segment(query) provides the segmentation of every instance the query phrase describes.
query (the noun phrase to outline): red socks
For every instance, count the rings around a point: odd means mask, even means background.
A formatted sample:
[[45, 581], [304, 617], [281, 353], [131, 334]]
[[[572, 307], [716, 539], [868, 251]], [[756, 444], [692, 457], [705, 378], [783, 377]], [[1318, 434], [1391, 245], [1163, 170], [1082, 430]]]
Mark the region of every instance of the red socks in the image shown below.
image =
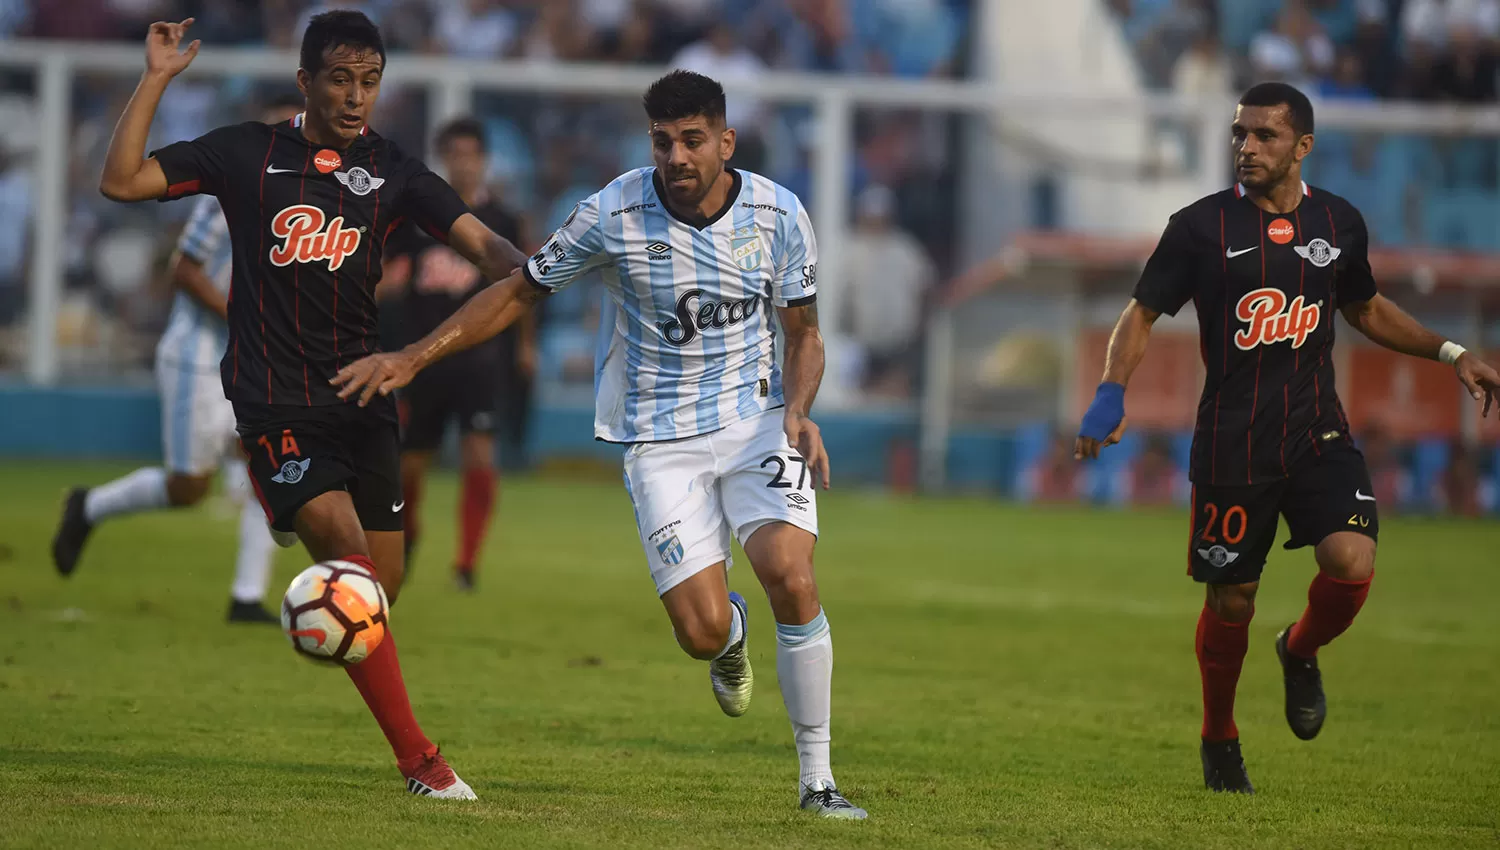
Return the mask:
[[[394, 636], [387, 623], [387, 634], [375, 651], [361, 663], [345, 668], [386, 737], [399, 761], [437, 752], [437, 748], [426, 738], [414, 717], [401, 673]], [[365, 567], [374, 573], [374, 566], [368, 557], [355, 555], [341, 559]]]
[[1221, 620], [1206, 604], [1198, 622], [1196, 637], [1196, 649], [1202, 683], [1204, 714], [1201, 736], [1205, 740], [1215, 742], [1238, 738], [1238, 731], [1233, 716], [1236, 688], [1248, 647], [1249, 633], [1249, 620], [1242, 623], [1232, 623]]
[[460, 537], [456, 563], [460, 572], [472, 573], [475, 561], [488, 526], [494, 503], [496, 483], [496, 474], [492, 469], [482, 468], [467, 469], [463, 476], [460, 512]]
[[1367, 597], [1373, 577], [1357, 582], [1334, 579], [1320, 572], [1311, 583], [1308, 594], [1309, 603], [1302, 616], [1293, 626], [1288, 637], [1287, 650], [1294, 655], [1304, 658], [1315, 657], [1318, 649], [1327, 644], [1344, 632], [1351, 625]]

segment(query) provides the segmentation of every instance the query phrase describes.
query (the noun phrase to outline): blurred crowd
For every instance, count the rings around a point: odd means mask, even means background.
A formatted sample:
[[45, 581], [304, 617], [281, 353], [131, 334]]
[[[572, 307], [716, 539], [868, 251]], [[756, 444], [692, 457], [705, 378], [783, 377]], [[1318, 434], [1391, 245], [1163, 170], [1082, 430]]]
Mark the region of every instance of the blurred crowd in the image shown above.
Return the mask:
[[[369, 0], [363, 3], [283, 0], [0, 0], [0, 38], [52, 38], [139, 43], [150, 21], [194, 16], [205, 47], [263, 45], [294, 50], [309, 17], [330, 8], [359, 8], [381, 24], [395, 63], [404, 52], [487, 60], [614, 62], [684, 67], [724, 79], [745, 78], [775, 70], [933, 77], [965, 74], [971, 0]], [[917, 376], [907, 353], [915, 350], [925, 288], [952, 269], [938, 268], [933, 258], [952, 256], [955, 175], [945, 166], [957, 118], [861, 110], [856, 116], [856, 241], [842, 328], [843, 360], [829, 378], [855, 394], [908, 398]], [[145, 371], [167, 306], [160, 273], [187, 205], [120, 206], [103, 200], [94, 189], [111, 129], [135, 82], [126, 75], [80, 75], [74, 84], [72, 154], [69, 160], [67, 282], [59, 328], [64, 374], [85, 377]], [[649, 143], [635, 99], [537, 96], [476, 90], [473, 105], [489, 136], [495, 192], [525, 219], [530, 250], [564, 219], [575, 203], [626, 169], [650, 163]], [[30, 73], [0, 72], [0, 218], [17, 225], [0, 230], [0, 370], [16, 367], [24, 350], [25, 284], [30, 243], [35, 78]], [[811, 111], [732, 96], [728, 116], [741, 135], [734, 165], [766, 173], [814, 204], [809, 158], [815, 135]], [[291, 68], [285, 80], [181, 78], [169, 90], [152, 131], [155, 146], [254, 115], [258, 103], [292, 85]], [[600, 294], [587, 280], [551, 300], [542, 337], [542, 381], [588, 386]], [[427, 151], [430, 134], [427, 87], [386, 85], [373, 126], [409, 150]], [[872, 313], [869, 299], [893, 300], [889, 309]]]
[[[1147, 87], [1190, 95], [1230, 95], [1257, 81], [1281, 80], [1293, 83], [1323, 102], [1397, 99], [1428, 103], [1491, 104], [1496, 100], [1500, 47], [1500, 0], [1107, 0], [1135, 53]], [[1318, 153], [1307, 163], [1308, 180], [1347, 197], [1363, 210], [1375, 241], [1390, 246], [1500, 251], [1500, 147], [1493, 138], [1442, 138], [1408, 134], [1360, 134], [1323, 130], [1318, 133]]]
[[[1024, 500], [1036, 503], [1085, 503], [1148, 506], [1186, 506], [1192, 494], [1186, 472], [1192, 433], [1152, 433], [1127, 436], [1121, 444], [1102, 453], [1100, 461], [1084, 464], [1073, 459], [1074, 435], [1046, 428], [1021, 433], [1016, 494]], [[1402, 514], [1475, 517], [1500, 515], [1500, 446], [1470, 447], [1460, 440], [1433, 439], [1397, 441], [1379, 426], [1365, 428], [1356, 438], [1369, 466], [1373, 490], [1383, 516]]]

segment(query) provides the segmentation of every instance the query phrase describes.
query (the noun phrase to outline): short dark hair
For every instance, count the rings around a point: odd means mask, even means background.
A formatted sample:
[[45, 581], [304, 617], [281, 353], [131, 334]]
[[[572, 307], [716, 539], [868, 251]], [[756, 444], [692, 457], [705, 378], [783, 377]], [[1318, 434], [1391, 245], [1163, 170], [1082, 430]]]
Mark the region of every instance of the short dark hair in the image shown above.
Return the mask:
[[478, 142], [481, 153], [488, 153], [487, 137], [483, 125], [477, 119], [470, 117], [460, 117], [449, 122], [440, 128], [435, 139], [436, 147], [441, 150], [447, 147], [452, 141], [462, 138], [472, 138]]
[[1314, 130], [1314, 115], [1312, 105], [1308, 97], [1295, 87], [1284, 82], [1265, 82], [1253, 86], [1245, 92], [1239, 100], [1241, 106], [1264, 107], [1286, 106], [1288, 111], [1288, 119], [1292, 129], [1297, 136], [1312, 134]]
[[340, 47], [347, 47], [361, 50], [373, 51], [380, 56], [383, 70], [386, 59], [386, 52], [379, 28], [362, 12], [351, 10], [334, 10], [312, 16], [304, 33], [300, 53], [301, 68], [314, 75], [323, 68], [324, 52]]
[[712, 120], [723, 120], [726, 111], [724, 90], [718, 82], [704, 75], [685, 70], [674, 70], [657, 80], [647, 89], [642, 102], [648, 117], [653, 121], [670, 121], [699, 116]]

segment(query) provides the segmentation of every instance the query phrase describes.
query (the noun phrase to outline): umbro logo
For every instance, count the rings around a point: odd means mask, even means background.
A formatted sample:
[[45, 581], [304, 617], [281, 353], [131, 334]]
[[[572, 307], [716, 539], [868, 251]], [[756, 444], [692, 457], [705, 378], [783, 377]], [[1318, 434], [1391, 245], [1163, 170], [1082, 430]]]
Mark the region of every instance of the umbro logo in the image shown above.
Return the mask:
[[661, 241], [658, 240], [648, 243], [645, 247], [650, 260], [667, 260], [671, 259], [671, 245]]
[[806, 510], [804, 506], [808, 504], [810, 500], [798, 493], [794, 492], [786, 495], [789, 506], [799, 510]]

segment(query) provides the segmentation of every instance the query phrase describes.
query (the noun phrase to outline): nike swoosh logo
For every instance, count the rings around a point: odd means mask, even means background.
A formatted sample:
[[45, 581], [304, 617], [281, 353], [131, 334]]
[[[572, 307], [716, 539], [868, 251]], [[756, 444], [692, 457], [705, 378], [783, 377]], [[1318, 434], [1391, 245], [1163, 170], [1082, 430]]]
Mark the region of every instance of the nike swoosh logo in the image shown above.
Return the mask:
[[391, 509], [393, 513], [401, 511], [404, 507], [405, 502], [403, 500], [399, 502], [394, 504]]
[[1255, 250], [1260, 246], [1252, 246], [1252, 247], [1236, 251], [1228, 248], [1225, 253], [1226, 258], [1232, 259]]
[[266, 170], [266, 174], [298, 173], [302, 173], [298, 170], [294, 169], [283, 169], [272, 166], [267, 166]]
[[1366, 501], [1375, 502], [1377, 498], [1372, 495], [1364, 495], [1361, 490], [1357, 489], [1356, 491], [1355, 498], [1360, 501]]

